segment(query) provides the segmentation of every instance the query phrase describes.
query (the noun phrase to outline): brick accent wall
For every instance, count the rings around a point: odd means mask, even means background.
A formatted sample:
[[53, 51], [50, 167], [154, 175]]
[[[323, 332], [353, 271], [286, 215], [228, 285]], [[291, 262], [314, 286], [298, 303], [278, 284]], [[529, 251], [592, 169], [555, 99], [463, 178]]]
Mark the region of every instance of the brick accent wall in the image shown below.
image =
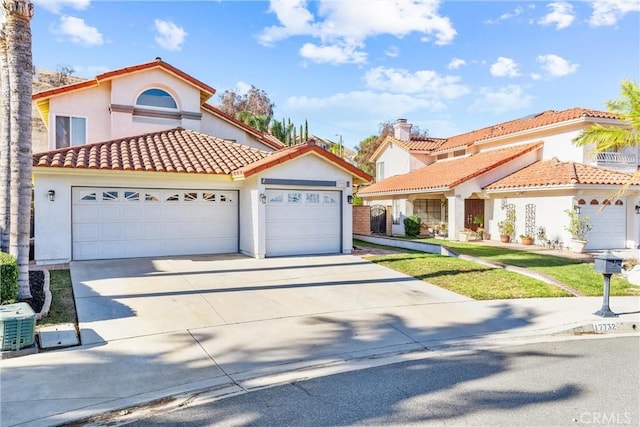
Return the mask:
[[370, 234], [371, 227], [370, 210], [370, 206], [352, 206], [353, 228], [353, 234]]

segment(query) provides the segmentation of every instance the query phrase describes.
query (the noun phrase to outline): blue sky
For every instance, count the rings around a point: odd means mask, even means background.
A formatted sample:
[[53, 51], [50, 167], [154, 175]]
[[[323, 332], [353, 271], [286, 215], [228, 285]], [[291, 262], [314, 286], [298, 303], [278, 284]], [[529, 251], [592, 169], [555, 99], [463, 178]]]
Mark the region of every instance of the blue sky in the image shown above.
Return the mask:
[[409, 0], [137, 1], [34, 0], [35, 14], [32, 24], [34, 64], [39, 68], [54, 69], [61, 64], [69, 65], [80, 75], [87, 78], [104, 71], [150, 61], [157, 56], [210, 85], [219, 91], [209, 102], [217, 105], [225, 89], [244, 90], [251, 84], [266, 91], [275, 105], [275, 118], [289, 117], [298, 125], [308, 118], [310, 133], [337, 141], [340, 134], [348, 148], [376, 132], [380, 123], [402, 117], [434, 136], [444, 137], [547, 110], [575, 107], [606, 109], [605, 101], [619, 97], [621, 79], [640, 80], [640, 0], [554, 1], [431, 1]]

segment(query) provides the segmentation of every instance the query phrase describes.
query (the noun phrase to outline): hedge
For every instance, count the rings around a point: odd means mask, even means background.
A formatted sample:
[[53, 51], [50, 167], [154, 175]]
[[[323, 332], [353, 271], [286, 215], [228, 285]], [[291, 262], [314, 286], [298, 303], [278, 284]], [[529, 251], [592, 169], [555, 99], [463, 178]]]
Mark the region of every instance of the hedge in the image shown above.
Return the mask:
[[7, 304], [15, 302], [18, 296], [18, 269], [16, 259], [9, 254], [0, 251], [0, 304]]

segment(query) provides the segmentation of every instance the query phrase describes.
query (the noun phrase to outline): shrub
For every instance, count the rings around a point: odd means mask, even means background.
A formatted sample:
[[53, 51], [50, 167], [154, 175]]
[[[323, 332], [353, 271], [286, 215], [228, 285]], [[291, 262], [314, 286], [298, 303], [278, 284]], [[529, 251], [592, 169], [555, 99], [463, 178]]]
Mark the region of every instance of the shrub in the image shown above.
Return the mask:
[[403, 220], [405, 230], [405, 234], [410, 237], [415, 237], [420, 233], [421, 227], [421, 218], [416, 215], [412, 215], [407, 217]]
[[0, 251], [0, 304], [6, 304], [16, 302], [18, 295], [18, 270], [17, 263], [14, 257], [9, 254]]

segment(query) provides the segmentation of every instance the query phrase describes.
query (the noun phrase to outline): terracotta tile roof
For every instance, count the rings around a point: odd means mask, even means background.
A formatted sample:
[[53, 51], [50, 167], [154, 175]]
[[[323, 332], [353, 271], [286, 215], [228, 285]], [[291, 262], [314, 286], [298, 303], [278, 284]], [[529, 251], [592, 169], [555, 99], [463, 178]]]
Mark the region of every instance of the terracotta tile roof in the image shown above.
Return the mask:
[[430, 152], [435, 150], [448, 140], [444, 138], [424, 137], [414, 137], [412, 136], [410, 141], [406, 141], [397, 139], [392, 135], [388, 135], [370, 157], [370, 162], [375, 162], [385, 149], [392, 143], [410, 152]]
[[269, 152], [245, 146], [197, 132], [179, 128], [122, 139], [60, 149], [33, 155], [33, 167], [39, 167], [159, 172], [228, 175], [235, 170], [269, 156]]
[[480, 141], [538, 128], [554, 124], [583, 118], [602, 119], [619, 119], [617, 115], [608, 112], [581, 108], [573, 108], [561, 111], [549, 110], [539, 114], [513, 120], [451, 137], [445, 143], [441, 145], [438, 151], [442, 151], [452, 149], [463, 146], [467, 146]]
[[371, 182], [372, 178], [371, 176], [339, 157], [322, 148], [312, 144], [299, 144], [273, 153], [267, 157], [247, 165], [234, 171], [232, 175], [234, 179], [245, 179], [257, 173], [277, 165], [307, 154], [313, 153], [330, 161], [339, 167], [350, 173], [362, 183], [366, 183]]
[[226, 121], [231, 123], [238, 127], [242, 128], [246, 131], [255, 136], [262, 142], [268, 146], [277, 150], [287, 147], [284, 144], [272, 135], [258, 130], [250, 126], [210, 104], [204, 103], [202, 106], [203, 109]]
[[113, 79], [115, 77], [154, 68], [161, 68], [178, 77], [183, 80], [188, 82], [199, 88], [201, 92], [201, 98], [203, 102], [214, 94], [216, 90], [210, 86], [200, 81], [167, 63], [158, 58], [153, 61], [110, 71], [98, 75], [93, 79], [54, 88], [33, 94], [32, 99], [35, 100], [46, 98], [59, 94], [94, 86], [98, 86], [101, 82]]
[[358, 195], [372, 195], [437, 190], [449, 190], [464, 182], [477, 177], [493, 169], [527, 153], [542, 147], [543, 143], [534, 143], [495, 150], [482, 152], [468, 157], [447, 161], [437, 162], [403, 175], [394, 176], [375, 183], [359, 191]]
[[598, 185], [623, 185], [631, 179], [632, 175], [585, 164], [572, 162], [562, 162], [555, 158], [550, 160], [537, 162], [530, 165], [485, 187], [486, 190], [493, 190], [516, 189], [538, 187], [571, 186], [581, 184]]

